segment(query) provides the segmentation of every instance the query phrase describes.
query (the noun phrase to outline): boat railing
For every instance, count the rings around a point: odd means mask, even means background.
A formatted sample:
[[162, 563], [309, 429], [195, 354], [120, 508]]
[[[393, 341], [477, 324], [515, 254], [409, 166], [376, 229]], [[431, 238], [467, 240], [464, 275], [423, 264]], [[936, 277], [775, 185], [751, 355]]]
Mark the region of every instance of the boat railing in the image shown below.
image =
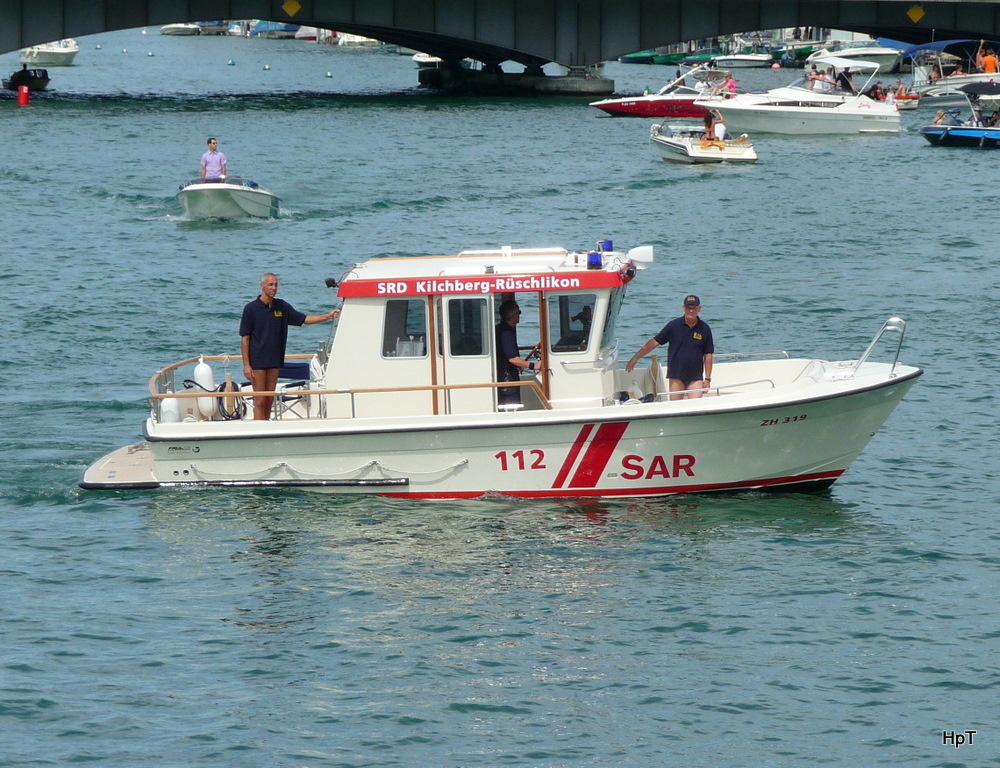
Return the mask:
[[891, 331], [898, 332], [899, 336], [892, 366], [890, 370], [890, 377], [894, 377], [898, 361], [905, 332], [906, 323], [902, 318], [896, 317], [891, 317], [885, 321], [880, 329], [876, 334], [860, 358], [853, 364], [851, 374], [854, 375], [867, 360], [882, 337], [886, 332]]
[[[150, 399], [157, 421], [162, 417], [161, 405], [164, 401], [211, 398], [221, 401], [227, 398], [240, 398], [258, 396], [272, 396], [277, 400], [290, 397], [303, 398], [314, 396], [349, 396], [351, 419], [357, 416], [357, 396], [362, 395], [425, 392], [445, 392], [447, 414], [452, 414], [451, 392], [458, 390], [492, 389], [514, 387], [525, 388], [533, 392], [544, 410], [552, 410], [552, 405], [537, 380], [513, 382], [490, 382], [459, 384], [406, 386], [366, 388], [306, 389], [300, 387], [265, 391], [239, 389], [235, 391], [217, 390], [188, 392], [175, 392], [174, 373], [182, 367], [202, 361], [242, 362], [242, 357], [238, 355], [217, 355], [192, 357], [172, 364], [154, 373], [149, 382]], [[286, 355], [286, 359], [310, 359], [313, 355], [305, 354]], [[276, 414], [280, 419], [281, 411], [276, 408]]]
[[198, 184], [219, 183], [227, 183], [225, 184], [244, 186], [253, 189], [259, 188], [259, 183], [251, 179], [238, 176], [228, 175], [218, 179], [206, 179], [198, 178], [187, 181], [181, 184], [179, 188], [183, 189], [189, 186]]
[[767, 351], [728, 353], [714, 354], [712, 359], [716, 362], [725, 361], [739, 362], [743, 360], [755, 357], [776, 357], [785, 359], [789, 359], [789, 354], [783, 350], [775, 350], [773, 351]]

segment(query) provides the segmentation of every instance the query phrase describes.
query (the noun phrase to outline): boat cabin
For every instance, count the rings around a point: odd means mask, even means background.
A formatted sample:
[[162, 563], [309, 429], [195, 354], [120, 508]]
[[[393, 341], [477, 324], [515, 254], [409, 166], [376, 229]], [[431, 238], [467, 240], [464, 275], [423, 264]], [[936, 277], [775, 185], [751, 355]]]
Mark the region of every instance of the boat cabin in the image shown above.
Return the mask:
[[[616, 323], [627, 285], [637, 270], [652, 261], [652, 247], [646, 246], [620, 254], [605, 240], [596, 251], [572, 253], [561, 248], [466, 251], [454, 256], [378, 258], [359, 263], [344, 276], [337, 289], [343, 304], [337, 327], [313, 366], [323, 372], [322, 388], [341, 393], [324, 395], [319, 410], [326, 417], [406, 416], [485, 413], [509, 410], [535, 410], [604, 405], [615, 393]], [[521, 381], [511, 384], [498, 380], [496, 333], [501, 303], [513, 298], [522, 310], [517, 336], [522, 359], [535, 350], [538, 371], [522, 372]], [[498, 403], [499, 385], [519, 389], [519, 403]]]

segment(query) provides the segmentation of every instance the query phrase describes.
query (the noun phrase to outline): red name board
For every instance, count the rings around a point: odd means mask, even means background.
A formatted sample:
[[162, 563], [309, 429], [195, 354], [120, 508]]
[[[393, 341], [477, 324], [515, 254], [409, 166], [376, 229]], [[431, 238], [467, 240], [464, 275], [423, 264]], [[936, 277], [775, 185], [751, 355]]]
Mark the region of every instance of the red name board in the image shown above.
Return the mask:
[[599, 270], [568, 273], [555, 273], [524, 275], [499, 275], [451, 276], [390, 279], [346, 279], [339, 284], [338, 294], [339, 298], [412, 296], [450, 294], [484, 294], [514, 292], [567, 291], [617, 287], [629, 282], [624, 270], [613, 272]]

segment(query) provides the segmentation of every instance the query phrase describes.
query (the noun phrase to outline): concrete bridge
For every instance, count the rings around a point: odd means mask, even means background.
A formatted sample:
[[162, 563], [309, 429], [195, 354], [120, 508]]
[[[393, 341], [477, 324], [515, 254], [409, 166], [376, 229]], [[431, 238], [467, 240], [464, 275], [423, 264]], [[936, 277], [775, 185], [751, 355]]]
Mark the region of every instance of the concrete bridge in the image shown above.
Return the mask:
[[498, 72], [501, 61], [513, 61], [524, 65], [528, 74], [540, 74], [541, 65], [554, 61], [582, 74], [590, 66], [638, 50], [717, 35], [786, 27], [829, 27], [916, 43], [958, 37], [1000, 39], [1000, 0], [601, 0], [273, 0], [0, 0], [0, 53], [57, 39], [177, 22], [252, 18], [293, 23], [359, 34], [433, 54], [456, 63], [465, 56], [485, 63], [487, 72]]

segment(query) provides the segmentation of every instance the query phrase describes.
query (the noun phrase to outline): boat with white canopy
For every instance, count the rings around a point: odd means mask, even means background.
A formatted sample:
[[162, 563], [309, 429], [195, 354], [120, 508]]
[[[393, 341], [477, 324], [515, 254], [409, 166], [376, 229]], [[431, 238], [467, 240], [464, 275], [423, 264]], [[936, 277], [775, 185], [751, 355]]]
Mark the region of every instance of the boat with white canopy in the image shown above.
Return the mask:
[[867, 73], [867, 81], [854, 92], [837, 87], [834, 78], [814, 80], [808, 76], [799, 78], [789, 85], [759, 93], [716, 94], [696, 101], [695, 105], [720, 111], [727, 126], [733, 132], [790, 134], [795, 135], [880, 133], [899, 133], [900, 117], [895, 105], [872, 99], [863, 94], [878, 74], [879, 64], [869, 62], [829, 57], [815, 62], [819, 66], [833, 68], [835, 75], [845, 71]]
[[[692, 399], [670, 399], [667, 373], [654, 356], [647, 367], [627, 372], [619, 361], [618, 317], [629, 284], [654, 260], [650, 245], [621, 251], [604, 240], [593, 250], [569, 251], [559, 248], [472, 250], [452, 256], [369, 258], [350, 269], [336, 287], [343, 306], [329, 337], [315, 353], [287, 356], [284, 382], [274, 392], [274, 411], [269, 420], [253, 420], [246, 401], [254, 395], [232, 375], [244, 370], [239, 354], [194, 355], [156, 370], [149, 382], [150, 412], [143, 426], [144, 439], [101, 458], [85, 471], [79, 483], [86, 489], [171, 488], [209, 486], [311, 489], [331, 493], [365, 493], [418, 499], [473, 498], [495, 493], [524, 497], [633, 497], [749, 489], [802, 491], [826, 488], [841, 477], [923, 371], [898, 361], [906, 322], [890, 317], [857, 359], [836, 361], [776, 352], [716, 355], [711, 386]], [[498, 378], [494, 327], [501, 303], [514, 299], [526, 319], [518, 328], [525, 357], [538, 357], [517, 382]], [[497, 397], [500, 387], [520, 390], [515, 403]]]

